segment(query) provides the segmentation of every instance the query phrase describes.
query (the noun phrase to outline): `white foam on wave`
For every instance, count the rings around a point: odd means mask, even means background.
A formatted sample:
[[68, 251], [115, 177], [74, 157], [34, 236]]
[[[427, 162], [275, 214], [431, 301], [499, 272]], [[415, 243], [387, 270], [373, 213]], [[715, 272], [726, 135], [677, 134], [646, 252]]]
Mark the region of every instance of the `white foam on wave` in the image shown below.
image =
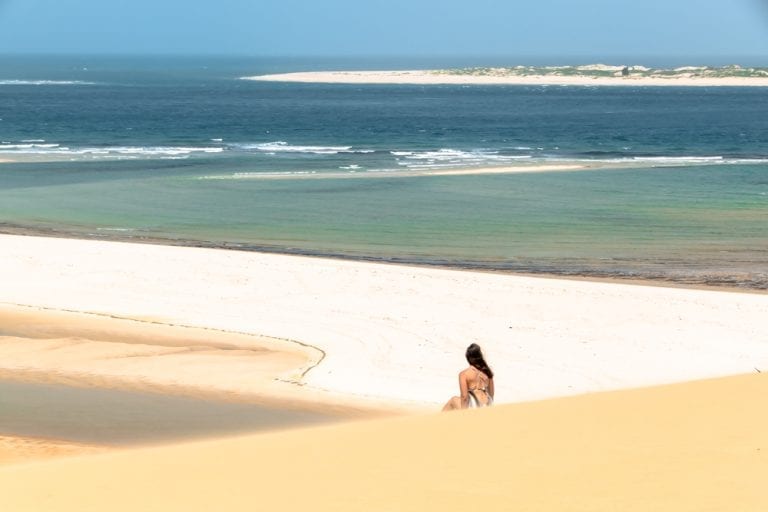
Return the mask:
[[672, 156], [652, 157], [633, 157], [633, 160], [639, 161], [660, 162], [719, 162], [725, 159], [721, 156]]
[[[562, 163], [586, 163], [597, 164], [646, 165], [651, 167], [668, 166], [759, 164], [768, 163], [768, 158], [757, 157], [753, 158], [731, 158], [718, 155], [710, 156], [687, 155], [671, 156], [632, 156], [609, 158], [590, 158], [532, 154], [514, 155], [504, 154], [499, 151], [482, 149], [468, 151], [446, 148], [437, 150], [421, 151], [389, 151], [395, 158], [398, 166], [414, 170], [418, 170], [469, 167], [496, 166], [534, 159], [541, 162]], [[524, 147], [517, 147], [516, 150], [522, 150]]]
[[0, 152], [6, 151], [9, 152], [45, 152], [54, 149], [68, 149], [66, 148], [62, 148], [57, 144], [46, 144], [32, 143], [32, 141], [22, 141], [22, 144], [16, 144], [3, 142], [0, 146]]
[[305, 176], [318, 174], [316, 171], [273, 171], [271, 172], [237, 172], [232, 174], [220, 175], [211, 175], [201, 176], [196, 179], [200, 180], [239, 180], [278, 177]]
[[192, 153], [219, 153], [223, 152], [223, 148], [215, 147], [179, 147], [169, 146], [147, 147], [140, 147], [127, 146], [123, 147], [111, 147], [105, 148], [111, 153], [155, 156], [156, 155], [188, 155]]
[[726, 165], [749, 164], [761, 164], [768, 163], [768, 158], [728, 158], [721, 156], [665, 156], [663, 157], [634, 157], [630, 160], [634, 163], [646, 163], [658, 166], [669, 165], [677, 165], [681, 166], [692, 165]]
[[354, 149], [350, 146], [326, 146], [304, 145], [291, 145], [284, 141], [273, 141], [275, 142], [257, 143], [245, 143], [231, 144], [230, 147], [237, 150], [252, 151], [256, 151], [269, 154], [286, 153], [306, 153], [322, 155], [332, 155], [342, 153], [352, 153], [363, 154], [376, 152], [371, 149]]
[[172, 157], [184, 157], [196, 153], [223, 153], [224, 148], [216, 147], [158, 146], [116, 146], [72, 148], [53, 143], [40, 144], [36, 143], [25, 143], [21, 144], [3, 143], [0, 147], [0, 153], [4, 152], [18, 154], [45, 155], [93, 156], [112, 157], [139, 157], [143, 156]]
[[768, 164], [768, 158], [732, 158], [734, 159], [729, 159], [725, 161], [725, 163], [734, 164]]
[[6, 79], [4, 80], [0, 80], [0, 85], [74, 85], [98, 85], [94, 82], [65, 80], [34, 80], [12, 79], [10, 80]]
[[442, 168], [454, 166], [477, 166], [485, 164], [495, 165], [531, 159], [532, 155], [506, 155], [494, 150], [477, 150], [467, 151], [448, 148], [443, 148], [438, 150], [416, 151], [393, 151], [389, 153], [396, 157], [398, 165], [416, 169], [431, 168]]
[[768, 158], [757, 157], [751, 158], [735, 158], [719, 156], [640, 156], [628, 157], [604, 158], [584, 158], [550, 157], [546, 158], [547, 161], [610, 164], [617, 164], [637, 166], [638, 165], [647, 165], [652, 167], [667, 166], [680, 166], [678, 167], [705, 165], [733, 165], [756, 164], [764, 164], [768, 163]]
[[439, 164], [439, 163], [427, 163], [423, 164], [417, 164], [407, 165], [408, 169], [415, 170], [441, 169], [452, 169], [458, 167], [454, 164], [450, 163]]
[[131, 228], [109, 227], [99, 227], [98, 226], [97, 231], [121, 232], [133, 232], [137, 230], [135, 228]]

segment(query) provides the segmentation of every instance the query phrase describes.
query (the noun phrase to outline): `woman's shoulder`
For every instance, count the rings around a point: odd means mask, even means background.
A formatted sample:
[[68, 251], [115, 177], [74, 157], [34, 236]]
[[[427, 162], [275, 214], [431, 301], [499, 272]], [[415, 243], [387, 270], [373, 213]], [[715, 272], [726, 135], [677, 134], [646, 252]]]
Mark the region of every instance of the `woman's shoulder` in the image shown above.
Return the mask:
[[482, 375], [492, 381], [492, 378], [473, 366], [469, 366], [463, 370], [459, 374], [460, 376], [471, 377], [477, 377], [478, 375]]

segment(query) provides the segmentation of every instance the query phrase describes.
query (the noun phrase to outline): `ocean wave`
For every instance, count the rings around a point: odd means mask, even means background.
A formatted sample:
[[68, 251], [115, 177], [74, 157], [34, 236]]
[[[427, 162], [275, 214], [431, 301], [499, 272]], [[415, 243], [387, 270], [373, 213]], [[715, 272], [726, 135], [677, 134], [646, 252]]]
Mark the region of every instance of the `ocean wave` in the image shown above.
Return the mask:
[[133, 232], [138, 231], [134, 228], [130, 228], [110, 227], [97, 227], [96, 230], [98, 231], [119, 232]]
[[94, 82], [73, 80], [36, 80], [10, 79], [0, 79], [0, 86], [5, 85], [49, 85], [53, 86], [60, 85], [98, 85]]
[[485, 164], [496, 165], [531, 159], [533, 155], [504, 154], [496, 150], [481, 149], [468, 151], [446, 148], [436, 150], [418, 151], [390, 151], [390, 154], [396, 157], [398, 165], [416, 169], [427, 168], [441, 168], [453, 166], [479, 166]]
[[2, 143], [0, 147], [0, 154], [6, 153], [36, 155], [50, 155], [112, 157], [143, 157], [182, 157], [197, 153], [221, 153], [225, 149], [220, 147], [170, 146], [115, 146], [93, 147], [68, 147], [53, 143], [42, 144], [38, 143]]
[[725, 160], [723, 156], [645, 156], [647, 157], [637, 156], [632, 159], [636, 161], [659, 162], [673, 162], [671, 163], [679, 162], [683, 163], [690, 162], [717, 162]]
[[673, 156], [645, 156], [612, 154], [616, 156], [593, 156], [589, 157], [579, 156], [549, 156], [540, 158], [539, 160], [563, 163], [571, 162], [597, 164], [614, 164], [634, 166], [648, 166], [652, 167], [675, 166], [683, 167], [688, 166], [733, 165], [763, 164], [768, 163], [768, 157], [757, 156], [753, 157], [725, 156], [696, 156], [692, 155], [688, 156], [683, 155]]
[[[125, 146], [123, 147], [112, 147], [106, 148], [110, 153], [126, 154], [155, 156], [156, 155], [188, 155], [192, 153], [219, 153], [223, 152], [223, 148], [217, 147], [180, 147], [168, 146], [146, 147], [139, 147]], [[87, 149], [85, 151], [91, 151]]]
[[725, 159], [724, 163], [731, 164], [768, 164], [768, 158], [730, 158], [726, 160]]
[[32, 150], [38, 150], [42, 151], [56, 149], [68, 149], [66, 148], [61, 148], [59, 144], [33, 143], [30, 141], [22, 141], [22, 144], [4, 143], [0, 144], [0, 151], [26, 152]]
[[298, 177], [318, 174], [316, 171], [270, 171], [268, 172], [238, 172], [230, 174], [218, 175], [207, 175], [196, 178], [198, 180], [237, 180], [254, 179], [276, 177]]
[[434, 150], [393, 150], [389, 152], [395, 159], [398, 166], [414, 170], [419, 170], [472, 167], [490, 167], [519, 164], [524, 162], [551, 163], [565, 164], [572, 163], [600, 165], [617, 164], [621, 165], [658, 167], [663, 166], [728, 165], [745, 164], [768, 164], [768, 157], [758, 156], [751, 157], [712, 155], [642, 155], [617, 152], [594, 152], [570, 155], [561, 153], [555, 147], [556, 153], [544, 154], [540, 152], [543, 148], [523, 151], [523, 147], [516, 147], [511, 151], [506, 148], [496, 150], [486, 149], [464, 150], [445, 148]]
[[248, 151], [256, 151], [266, 153], [305, 153], [323, 155], [333, 155], [342, 153], [357, 154], [375, 153], [374, 149], [355, 149], [351, 146], [326, 146], [304, 145], [291, 145], [284, 141], [273, 141], [275, 142], [257, 143], [243, 143], [229, 144], [228, 147], [235, 150]]
[[714, 156], [682, 156], [639, 156], [599, 159], [593, 160], [598, 162], [621, 163], [646, 164], [659, 166], [716, 165], [755, 164], [768, 163], [768, 158], [757, 157], [753, 158], [727, 157], [718, 155]]

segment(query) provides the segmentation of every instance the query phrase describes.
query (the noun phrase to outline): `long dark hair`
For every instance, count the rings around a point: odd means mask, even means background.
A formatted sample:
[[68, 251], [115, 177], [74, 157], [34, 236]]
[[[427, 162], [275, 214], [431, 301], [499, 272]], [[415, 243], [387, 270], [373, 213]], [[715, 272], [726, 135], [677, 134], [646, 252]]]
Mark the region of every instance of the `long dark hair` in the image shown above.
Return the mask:
[[483, 373], [489, 378], [493, 379], [493, 373], [485, 360], [479, 345], [473, 343], [466, 349], [466, 358], [470, 365], [474, 367]]

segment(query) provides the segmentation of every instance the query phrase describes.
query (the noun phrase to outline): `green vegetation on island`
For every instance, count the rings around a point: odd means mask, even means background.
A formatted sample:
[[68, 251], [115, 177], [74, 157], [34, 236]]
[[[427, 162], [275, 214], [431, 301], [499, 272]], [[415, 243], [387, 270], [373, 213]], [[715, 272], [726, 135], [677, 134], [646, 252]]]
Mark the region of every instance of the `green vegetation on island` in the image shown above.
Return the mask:
[[732, 65], [720, 67], [700, 66], [689, 66], [674, 68], [651, 68], [635, 65], [635, 66], [594, 64], [593, 65], [571, 66], [525, 66], [503, 67], [476, 67], [436, 70], [431, 72], [440, 75], [457, 75], [502, 77], [525, 76], [565, 76], [599, 78], [604, 77], [670, 78], [768, 78], [768, 68], [743, 67], [738, 65]]

